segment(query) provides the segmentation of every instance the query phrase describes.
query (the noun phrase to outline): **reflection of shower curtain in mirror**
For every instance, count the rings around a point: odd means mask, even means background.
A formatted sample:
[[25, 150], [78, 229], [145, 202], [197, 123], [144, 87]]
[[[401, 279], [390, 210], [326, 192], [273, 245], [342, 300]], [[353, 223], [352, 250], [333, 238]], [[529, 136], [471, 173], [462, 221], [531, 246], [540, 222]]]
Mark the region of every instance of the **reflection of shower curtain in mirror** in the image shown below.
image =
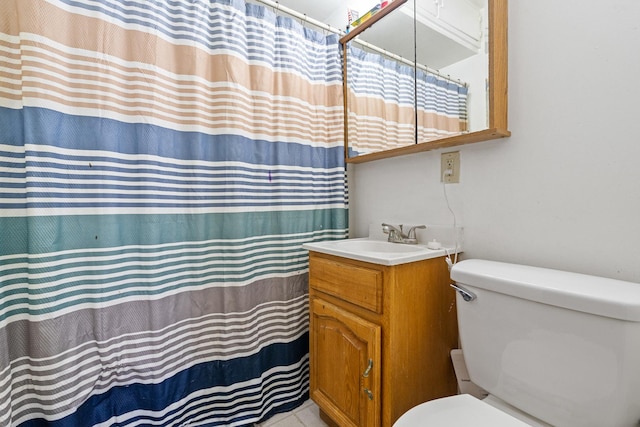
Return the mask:
[[[378, 54], [364, 51], [356, 47], [352, 43], [348, 45], [347, 77], [348, 93], [348, 136], [350, 156], [382, 151], [415, 144], [414, 124], [416, 119], [414, 89], [414, 71], [412, 67]], [[459, 134], [467, 129], [467, 89], [464, 85], [448, 81], [418, 69], [417, 76], [417, 100], [418, 142], [424, 142]]]
[[306, 29], [292, 19], [276, 17], [271, 9], [234, 0], [1, 0], [0, 5], [0, 383], [0, 426], [245, 426], [301, 404], [308, 396], [308, 253], [300, 247], [306, 242], [346, 237], [347, 218], [345, 196], [341, 65], [337, 38]]

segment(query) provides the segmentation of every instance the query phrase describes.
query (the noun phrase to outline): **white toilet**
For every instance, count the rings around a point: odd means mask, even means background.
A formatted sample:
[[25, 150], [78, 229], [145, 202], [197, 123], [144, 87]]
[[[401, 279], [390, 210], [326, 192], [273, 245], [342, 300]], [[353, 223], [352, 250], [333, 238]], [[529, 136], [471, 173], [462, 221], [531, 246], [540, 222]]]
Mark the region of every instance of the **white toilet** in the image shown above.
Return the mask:
[[471, 380], [490, 393], [483, 401], [469, 395], [452, 396], [420, 404], [402, 415], [393, 426], [398, 427], [420, 426], [439, 427], [473, 426], [478, 427], [519, 426], [640, 427], [640, 284], [559, 271], [481, 260], [464, 260], [453, 266], [451, 277], [458, 288], [457, 305], [461, 344]]

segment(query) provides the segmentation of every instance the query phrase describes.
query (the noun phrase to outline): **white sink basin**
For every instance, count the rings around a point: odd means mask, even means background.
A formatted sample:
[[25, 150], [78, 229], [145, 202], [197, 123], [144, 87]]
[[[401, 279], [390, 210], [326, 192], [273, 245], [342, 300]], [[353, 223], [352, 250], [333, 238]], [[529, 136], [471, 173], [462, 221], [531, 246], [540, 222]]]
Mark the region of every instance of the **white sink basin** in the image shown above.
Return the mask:
[[[312, 251], [383, 265], [395, 265], [427, 259], [434, 258], [446, 255], [446, 249], [431, 250], [422, 245], [399, 244], [365, 238], [359, 239], [352, 239], [320, 242], [303, 244], [303, 248]], [[454, 253], [453, 248], [448, 248], [449, 253]]]
[[347, 240], [338, 241], [334, 243], [337, 248], [348, 251], [353, 252], [381, 253], [383, 254], [410, 253], [424, 250], [423, 246], [391, 243], [385, 241], [381, 241], [365, 239], [349, 239]]

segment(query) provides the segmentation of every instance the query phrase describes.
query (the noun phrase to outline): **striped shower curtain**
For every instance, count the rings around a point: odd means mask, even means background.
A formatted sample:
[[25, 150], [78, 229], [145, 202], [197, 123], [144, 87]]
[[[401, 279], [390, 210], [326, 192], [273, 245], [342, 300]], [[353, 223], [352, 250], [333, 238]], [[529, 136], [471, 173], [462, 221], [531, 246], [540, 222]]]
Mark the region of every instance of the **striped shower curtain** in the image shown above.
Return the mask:
[[417, 131], [417, 138], [418, 144], [465, 133], [468, 129], [467, 103], [468, 99], [468, 88], [465, 84], [447, 80], [426, 72], [421, 69], [417, 69], [417, 116], [418, 120]]
[[270, 9], [236, 0], [1, 0], [0, 15], [0, 426], [180, 426], [249, 425], [301, 404], [308, 396], [308, 348], [307, 253], [300, 248], [304, 242], [344, 238], [347, 228], [342, 137], [341, 69], [337, 39], [305, 28], [293, 20], [276, 16]]
[[418, 142], [425, 142], [462, 133], [467, 129], [467, 87], [463, 84], [453, 83], [420, 70], [415, 73], [412, 67], [379, 54], [365, 51], [356, 47], [351, 43], [347, 45], [348, 115], [349, 157], [403, 147], [414, 144], [416, 140], [415, 126], [417, 117]]

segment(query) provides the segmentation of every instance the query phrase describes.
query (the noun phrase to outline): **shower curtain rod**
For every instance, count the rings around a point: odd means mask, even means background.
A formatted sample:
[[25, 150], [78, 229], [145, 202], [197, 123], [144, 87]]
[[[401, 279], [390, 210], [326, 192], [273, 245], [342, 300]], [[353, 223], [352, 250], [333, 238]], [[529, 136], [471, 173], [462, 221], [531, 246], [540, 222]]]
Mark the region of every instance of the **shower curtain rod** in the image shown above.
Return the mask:
[[[276, 13], [280, 11], [297, 19], [315, 26], [323, 30], [342, 36], [346, 34], [344, 31], [309, 17], [305, 14], [296, 11], [280, 4], [279, 2], [270, 0], [253, 0], [273, 8]], [[461, 84], [467, 87], [467, 83], [464, 83], [447, 75], [443, 75], [439, 71], [418, 63], [413, 62], [379, 47], [362, 40], [354, 39], [352, 41], [368, 49], [384, 55], [399, 62], [412, 66], [415, 66], [423, 71], [437, 76], [453, 83]]]

